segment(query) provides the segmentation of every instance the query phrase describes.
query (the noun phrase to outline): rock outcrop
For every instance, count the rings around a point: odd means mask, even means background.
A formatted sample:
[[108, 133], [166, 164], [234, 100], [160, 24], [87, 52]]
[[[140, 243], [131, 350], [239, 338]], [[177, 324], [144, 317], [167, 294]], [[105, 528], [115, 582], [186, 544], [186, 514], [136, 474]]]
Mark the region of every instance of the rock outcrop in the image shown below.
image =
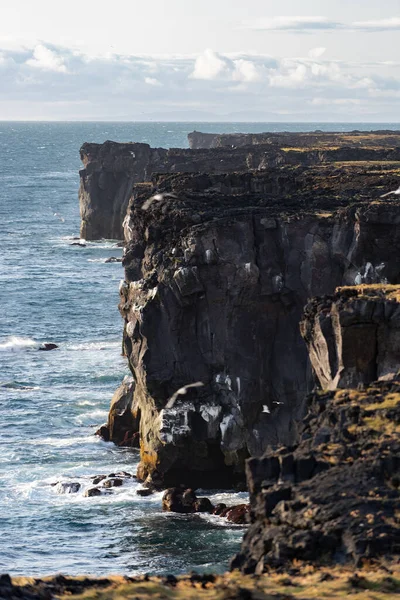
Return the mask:
[[[379, 286], [360, 285], [355, 287], [339, 288], [334, 296], [313, 299], [305, 308], [305, 316], [301, 324], [301, 332], [306, 342], [314, 371], [322, 389], [330, 389], [356, 387], [361, 384], [367, 384], [376, 379], [392, 379], [400, 367], [400, 294], [398, 286], [383, 285]], [[366, 272], [374, 278], [372, 265], [367, 265]], [[397, 268], [397, 258], [393, 257], [393, 266]]]
[[232, 568], [241, 568], [244, 573], [261, 573], [272, 567], [288, 566], [296, 560], [319, 564], [351, 562], [359, 567], [365, 561], [385, 558], [390, 561], [400, 554], [399, 488], [400, 482], [400, 381], [390, 382], [378, 382], [361, 391], [349, 390], [316, 393], [309, 399], [309, 410], [302, 429], [302, 440], [295, 449], [282, 448], [279, 452], [266, 454], [263, 458], [253, 458], [248, 461], [247, 468], [251, 502], [251, 526], [245, 535], [241, 551], [232, 562]]
[[[261, 573], [270, 568], [290, 565], [294, 561], [308, 561], [318, 564], [330, 562], [352, 562], [358, 566], [364, 561], [386, 558], [390, 561], [400, 555], [399, 489], [400, 485], [400, 377], [392, 372], [400, 368], [397, 348], [400, 341], [400, 330], [396, 329], [394, 315], [400, 308], [400, 286], [366, 286], [339, 290], [334, 297], [315, 300], [306, 307], [302, 328], [312, 353], [312, 361], [321, 382], [332, 385], [333, 379], [326, 376], [330, 364], [343, 365], [334, 372], [340, 374], [335, 383], [347, 383], [358, 388], [315, 392], [308, 398], [308, 411], [300, 427], [298, 445], [268, 451], [263, 457], [249, 459], [246, 466], [251, 506], [251, 527], [245, 535], [241, 551], [232, 562], [232, 567], [247, 573]], [[376, 367], [372, 369], [370, 360], [366, 358], [366, 350], [375, 353]], [[380, 372], [383, 380], [371, 383], [371, 378]], [[318, 318], [322, 321], [321, 328], [315, 331]], [[356, 342], [359, 328], [361, 341]], [[321, 342], [321, 329], [326, 332]], [[326, 343], [329, 334], [331, 341]]]
[[140, 418], [141, 412], [137, 402], [134, 398], [135, 383], [132, 377], [127, 376], [115, 392], [111, 401], [107, 424], [102, 426], [97, 433], [106, 441], [114, 442], [117, 446], [139, 447], [139, 440]]
[[[400, 246], [400, 204], [395, 201], [371, 201], [398, 180], [388, 166], [384, 183], [381, 169], [353, 166], [345, 168], [319, 167], [314, 169], [282, 167], [259, 173], [159, 175], [150, 183], [136, 185], [128, 210], [128, 240], [124, 257], [125, 279], [120, 288], [120, 310], [125, 321], [124, 346], [136, 384], [135, 398], [141, 411], [139, 478], [155, 486], [220, 487], [242, 480], [245, 457], [262, 455], [269, 445], [297, 443], [297, 422], [304, 416], [304, 397], [314, 386], [307, 351], [298, 329], [304, 303], [314, 295], [332, 294], [338, 285], [353, 285], [357, 280], [399, 283], [399, 271], [394, 257]], [[200, 380], [205, 386], [192, 389], [171, 405], [170, 399], [178, 388]]]
[[79, 195], [81, 218], [80, 238], [91, 240], [104, 238], [123, 239], [123, 224], [134, 184], [149, 181], [158, 173], [230, 173], [238, 171], [264, 171], [279, 165], [310, 165], [356, 161], [361, 165], [363, 161], [375, 161], [375, 169], [380, 169], [379, 161], [390, 161], [394, 163], [400, 161], [400, 134], [396, 132], [337, 134], [325, 134], [319, 133], [241, 134], [216, 136], [212, 134], [193, 133], [188, 136], [192, 149], [174, 149], [152, 148], [147, 144], [106, 142], [102, 144], [85, 143], [79, 151], [84, 167], [80, 172], [80, 186]]
[[400, 147], [400, 136], [399, 131], [387, 131], [324, 132], [320, 131], [310, 132], [282, 132], [244, 133], [223, 134], [205, 133], [194, 131], [188, 134], [189, 145], [191, 149], [208, 149], [222, 147], [233, 147], [238, 148], [251, 145], [272, 145], [277, 147], [306, 148], [315, 147], [322, 148], [340, 146], [365, 147]]

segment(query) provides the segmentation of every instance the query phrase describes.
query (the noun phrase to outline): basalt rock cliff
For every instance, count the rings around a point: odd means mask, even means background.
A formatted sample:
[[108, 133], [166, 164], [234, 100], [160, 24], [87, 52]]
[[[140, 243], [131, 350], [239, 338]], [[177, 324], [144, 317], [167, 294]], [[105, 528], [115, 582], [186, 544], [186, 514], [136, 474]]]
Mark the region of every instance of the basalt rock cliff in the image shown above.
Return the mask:
[[360, 166], [363, 161], [374, 161], [376, 170], [381, 169], [380, 162], [400, 162], [400, 134], [396, 132], [338, 134], [300, 133], [216, 135], [195, 132], [189, 135], [190, 149], [174, 149], [152, 148], [146, 143], [117, 143], [108, 141], [103, 144], [85, 143], [79, 151], [84, 168], [80, 172], [80, 184], [79, 197], [81, 217], [81, 237], [90, 240], [105, 238], [123, 239], [123, 225], [134, 184], [152, 180], [153, 175], [160, 173], [225, 173], [249, 171], [266, 171], [280, 165], [305, 166], [323, 164], [336, 164], [357, 161]]
[[[261, 456], [267, 447], [279, 444], [292, 445], [298, 441], [297, 425], [305, 414], [304, 398], [314, 385], [307, 349], [299, 330], [302, 309], [310, 296], [332, 294], [337, 286], [365, 282], [400, 283], [396, 256], [400, 245], [400, 203], [374, 200], [397, 183], [397, 174], [391, 166], [360, 166], [352, 164], [344, 167], [328, 165], [311, 168], [286, 166], [259, 172], [220, 174], [167, 174], [155, 176], [152, 182], [135, 185], [126, 220], [125, 279], [120, 288], [120, 310], [125, 322], [124, 347], [136, 383], [134, 398], [140, 408], [140, 478], [153, 485], [222, 486], [242, 480], [247, 456]], [[205, 384], [191, 389], [171, 400], [178, 388], [196, 382]]]
[[[337, 359], [351, 375], [342, 379], [349, 384], [358, 385], [358, 389], [350, 389], [315, 392], [308, 399], [307, 413], [300, 427], [300, 441], [294, 447], [268, 451], [262, 458], [251, 458], [247, 463], [247, 473], [251, 502], [251, 525], [244, 538], [241, 551], [232, 562], [232, 568], [240, 568], [247, 573], [261, 573], [271, 567], [287, 566], [298, 560], [321, 564], [333, 562], [352, 562], [358, 566], [366, 561], [387, 559], [396, 560], [400, 553], [400, 524], [399, 501], [400, 471], [400, 380], [396, 374], [390, 380], [371, 383], [370, 378], [375, 376], [384, 363], [388, 348], [396, 348], [400, 340], [400, 331], [395, 332], [394, 315], [399, 309], [400, 286], [364, 286], [357, 289], [339, 290], [333, 298], [314, 301], [312, 310], [306, 308], [302, 328], [310, 343], [317, 343], [321, 332], [315, 330], [316, 313], [326, 320], [336, 311], [352, 319], [342, 319], [334, 325], [337, 339], [355, 340], [357, 327], [362, 326], [362, 342], [352, 347], [352, 361], [358, 365], [355, 371], [345, 361], [350, 349], [346, 343], [336, 346]], [[364, 360], [366, 346], [373, 353], [378, 367], [373, 371], [369, 360]], [[394, 370], [393, 351], [389, 360], [390, 369]], [[388, 378], [388, 371], [384, 369], [381, 377]], [[313, 364], [316, 368], [318, 357], [314, 356]], [[320, 354], [325, 367], [326, 355]], [[377, 330], [381, 328], [377, 344]], [[400, 363], [397, 353], [397, 370]]]

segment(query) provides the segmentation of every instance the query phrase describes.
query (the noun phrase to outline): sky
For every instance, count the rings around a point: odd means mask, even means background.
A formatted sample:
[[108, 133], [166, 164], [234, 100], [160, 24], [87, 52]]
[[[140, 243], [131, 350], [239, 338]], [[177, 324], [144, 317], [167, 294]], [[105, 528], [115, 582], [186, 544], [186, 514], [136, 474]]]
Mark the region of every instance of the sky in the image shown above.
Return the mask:
[[137, 120], [294, 121], [399, 122], [400, 80], [400, 0], [328, 0], [160, 0], [143, 1], [134, 0], [14, 0], [1, 5], [0, 16], [0, 120]]

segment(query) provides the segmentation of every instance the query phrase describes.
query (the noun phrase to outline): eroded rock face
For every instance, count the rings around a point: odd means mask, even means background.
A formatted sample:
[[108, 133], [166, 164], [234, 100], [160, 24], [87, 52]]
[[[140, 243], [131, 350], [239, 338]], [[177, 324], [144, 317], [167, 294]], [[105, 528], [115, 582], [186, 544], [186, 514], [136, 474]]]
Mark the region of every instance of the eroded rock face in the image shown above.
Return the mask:
[[[282, 168], [258, 174], [164, 176], [156, 179], [158, 198], [144, 211], [141, 207], [153, 193], [150, 185], [138, 187], [130, 203], [129, 215], [130, 239], [123, 260], [126, 278], [120, 287], [120, 310], [125, 321], [124, 346], [136, 384], [134, 397], [141, 411], [141, 461], [138, 478], [158, 486], [172, 486], [183, 483], [188, 486], [219, 487], [242, 480], [246, 456], [261, 456], [269, 445], [284, 444], [289, 446], [297, 443], [297, 423], [304, 415], [304, 397], [314, 384], [306, 347], [298, 330], [303, 307], [309, 297], [333, 292], [338, 285], [354, 285], [356, 278], [398, 283], [399, 272], [393, 256], [400, 245], [400, 204], [393, 202], [363, 203], [336, 211], [354, 197], [354, 185], [359, 186], [359, 194], [380, 195], [382, 183], [381, 174], [330, 169], [296, 170]], [[197, 381], [204, 383], [170, 405], [169, 400], [180, 387]]]
[[[305, 308], [305, 315], [301, 324], [301, 332], [307, 345], [313, 369], [322, 388], [329, 389], [356, 387], [360, 384], [368, 384], [377, 379], [392, 379], [400, 368], [400, 306], [397, 286], [373, 286], [363, 285], [358, 287], [340, 288], [334, 296], [313, 299]], [[372, 274], [374, 269], [371, 264], [366, 270]]]
[[241, 568], [244, 573], [262, 573], [270, 567], [288, 566], [293, 560], [319, 562], [352, 562], [359, 566], [363, 561], [381, 557], [389, 559], [400, 555], [400, 521], [398, 517], [400, 472], [400, 385], [398, 380], [393, 382], [378, 382], [363, 390], [346, 390], [316, 393], [309, 398], [309, 410], [302, 429], [301, 442], [293, 449], [283, 448], [280, 452], [270, 453], [262, 458], [251, 458], [246, 465], [250, 493], [252, 525], [245, 535], [241, 551], [232, 562], [232, 568]]
[[109, 438], [105, 441], [111, 441], [120, 446], [139, 447], [139, 440], [140, 418], [141, 412], [137, 402], [134, 398], [135, 383], [132, 377], [125, 377], [123, 381], [112, 397], [107, 426], [107, 436], [102, 436]]
[[281, 165], [302, 166], [354, 161], [376, 161], [376, 169], [380, 169], [379, 161], [400, 161], [400, 136], [398, 132], [388, 132], [364, 134], [334, 134], [302, 133], [214, 135], [195, 133], [189, 135], [190, 149], [175, 149], [151, 148], [148, 144], [107, 142], [103, 144], [85, 143], [79, 151], [84, 167], [80, 172], [80, 184], [79, 197], [81, 217], [81, 238], [91, 240], [104, 238], [123, 239], [124, 224], [129, 200], [135, 184], [152, 180], [153, 175], [159, 173], [226, 173], [250, 171], [262, 172]]

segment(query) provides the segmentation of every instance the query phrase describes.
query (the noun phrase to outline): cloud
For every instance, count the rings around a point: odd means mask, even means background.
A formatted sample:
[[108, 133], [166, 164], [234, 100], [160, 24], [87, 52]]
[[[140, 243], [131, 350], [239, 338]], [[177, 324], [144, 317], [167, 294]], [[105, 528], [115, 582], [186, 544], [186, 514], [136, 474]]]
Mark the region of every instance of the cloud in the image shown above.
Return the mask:
[[326, 52], [326, 48], [324, 47], [318, 47], [311, 49], [308, 54], [310, 58], [314, 58], [315, 59], [319, 58]]
[[65, 66], [63, 57], [58, 54], [49, 48], [42, 44], [38, 44], [34, 49], [33, 53], [33, 57], [27, 60], [26, 64], [32, 67], [44, 70], [65, 73], [67, 72], [67, 67]]
[[344, 61], [327, 60], [322, 47], [312, 48], [306, 57], [281, 58], [249, 53], [219, 53], [209, 49], [198, 55], [163, 56], [121, 55], [90, 56], [68, 48], [42, 43], [31, 48], [0, 50], [0, 119], [24, 118], [131, 120], [153, 118], [159, 120], [223, 119], [240, 120], [275, 120], [289, 114], [293, 120], [333, 118], [345, 114], [346, 105], [355, 113], [358, 107], [363, 111], [381, 112], [379, 120], [398, 120], [398, 101], [400, 90], [400, 63], [387, 61], [380, 62]]
[[209, 81], [222, 80], [246, 83], [258, 82], [262, 79], [261, 70], [254, 61], [244, 58], [231, 58], [225, 55], [218, 54], [209, 48], [196, 58], [193, 71], [189, 77], [193, 79]]
[[365, 21], [358, 21], [347, 23], [331, 20], [322, 16], [276, 16], [276, 17], [261, 19], [254, 21], [244, 23], [245, 27], [255, 30], [266, 31], [276, 31], [292, 33], [308, 33], [326, 31], [333, 31], [337, 30], [348, 31], [379, 32], [400, 30], [400, 17], [392, 17], [381, 19]]
[[369, 31], [373, 31], [377, 32], [384, 31], [396, 31], [400, 30], [400, 17], [393, 17], [389, 18], [377, 20], [363, 21], [353, 22], [352, 27], [353, 29], [357, 29], [368, 32]]
[[229, 72], [229, 64], [227, 60], [215, 52], [210, 49], [206, 49], [203, 54], [198, 57], [195, 62], [194, 69], [190, 78], [202, 80], [214, 80], [224, 74]]
[[145, 79], [144, 80], [147, 85], [156, 86], [162, 86], [161, 82], [157, 79], [152, 77], [145, 77]]
[[270, 18], [262, 19], [256, 22], [250, 23], [249, 28], [254, 29], [276, 31], [290, 31], [294, 32], [299, 31], [306, 31], [335, 29], [341, 26], [340, 23], [333, 21], [321, 16], [278, 16]]

